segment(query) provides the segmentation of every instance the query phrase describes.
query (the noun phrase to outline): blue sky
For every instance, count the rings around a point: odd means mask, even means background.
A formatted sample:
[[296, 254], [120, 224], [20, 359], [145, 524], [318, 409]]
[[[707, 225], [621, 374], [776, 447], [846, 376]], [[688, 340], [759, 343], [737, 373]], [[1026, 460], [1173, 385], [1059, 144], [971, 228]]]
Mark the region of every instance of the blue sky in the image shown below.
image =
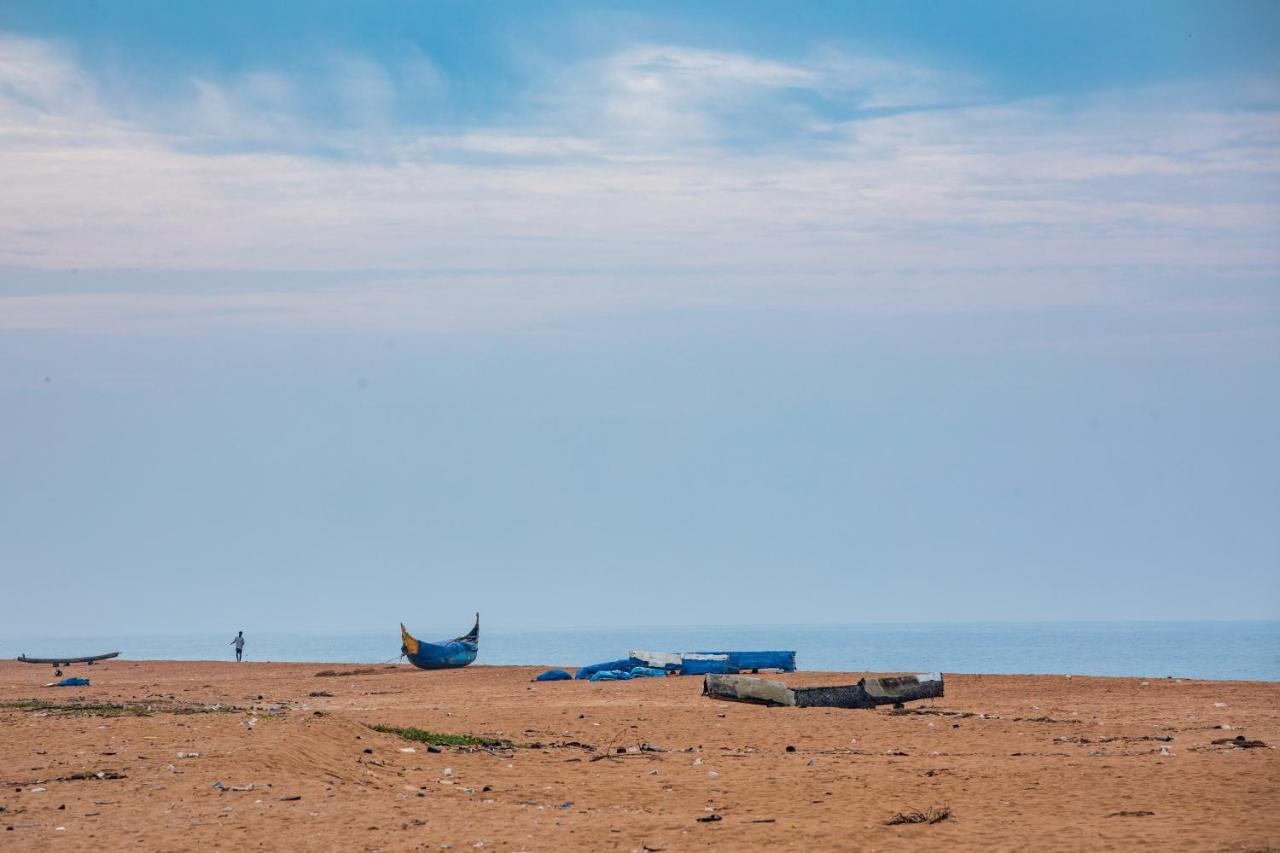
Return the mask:
[[8, 3], [0, 7], [0, 566], [6, 581], [4, 634], [146, 630], [369, 630], [403, 621], [447, 629], [478, 608], [499, 626], [890, 621], [894, 620], [1280, 618], [1280, 147], [1280, 13], [1274, 3], [473, 4]]

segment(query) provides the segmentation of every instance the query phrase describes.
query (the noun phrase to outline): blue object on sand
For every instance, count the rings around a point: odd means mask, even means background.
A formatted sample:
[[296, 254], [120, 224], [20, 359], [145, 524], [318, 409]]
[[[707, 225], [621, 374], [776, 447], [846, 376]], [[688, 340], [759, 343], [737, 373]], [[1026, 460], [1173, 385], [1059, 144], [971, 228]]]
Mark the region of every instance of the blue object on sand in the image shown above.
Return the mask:
[[607, 671], [619, 671], [630, 672], [637, 664], [633, 663], [629, 658], [593, 664], [579, 668], [576, 674], [576, 679], [589, 679], [598, 672]]
[[630, 671], [616, 670], [605, 670], [599, 671], [591, 675], [588, 680], [591, 682], [623, 680], [629, 680], [633, 677]]
[[642, 666], [639, 666], [632, 669], [630, 673], [632, 677], [664, 677], [668, 674], [665, 669]]
[[542, 682], [566, 680], [572, 680], [573, 676], [564, 669], [555, 668], [542, 673], [532, 680]]
[[90, 680], [86, 678], [76, 677], [66, 677], [53, 686], [63, 687], [91, 686]]

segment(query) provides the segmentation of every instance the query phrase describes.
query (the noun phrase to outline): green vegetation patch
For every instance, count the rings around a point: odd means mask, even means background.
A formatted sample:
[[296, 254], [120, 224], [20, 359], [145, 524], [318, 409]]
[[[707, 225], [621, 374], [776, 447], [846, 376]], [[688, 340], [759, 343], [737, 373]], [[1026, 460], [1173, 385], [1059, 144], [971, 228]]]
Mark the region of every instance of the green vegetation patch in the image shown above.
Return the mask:
[[152, 703], [59, 703], [35, 699], [0, 703], [0, 710], [15, 710], [29, 712], [44, 712], [49, 714], [67, 716], [99, 716], [103, 717], [148, 716], [159, 713], [185, 714], [234, 712], [243, 710], [232, 706], [212, 705], [175, 705]]
[[424, 743], [429, 745], [447, 747], [515, 748], [514, 743], [500, 739], [476, 736], [467, 734], [452, 734], [433, 732], [411, 727], [400, 727], [383, 724], [368, 724], [369, 728], [375, 731], [396, 735], [406, 740]]

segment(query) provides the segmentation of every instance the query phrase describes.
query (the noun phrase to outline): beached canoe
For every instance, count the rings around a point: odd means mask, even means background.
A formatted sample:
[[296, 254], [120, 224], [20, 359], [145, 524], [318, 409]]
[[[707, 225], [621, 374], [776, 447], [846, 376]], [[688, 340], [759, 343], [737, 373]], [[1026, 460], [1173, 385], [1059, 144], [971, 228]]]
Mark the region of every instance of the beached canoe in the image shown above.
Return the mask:
[[74, 663], [81, 663], [92, 665], [99, 661], [111, 659], [119, 656], [120, 652], [116, 651], [97, 655], [69, 657], [41, 658], [29, 657], [21, 654], [16, 661], [27, 663], [50, 665], [57, 667], [67, 666]]
[[802, 687], [791, 687], [781, 682], [732, 674], [706, 674], [703, 693], [711, 698], [787, 707], [826, 707], [863, 709], [930, 698], [941, 698], [944, 694], [943, 674], [935, 672], [912, 675], [865, 678], [853, 685]]
[[478, 652], [479, 616], [477, 612], [474, 626], [468, 633], [457, 638], [433, 643], [420, 641], [412, 636], [401, 622], [402, 642], [402, 652], [415, 667], [428, 670], [465, 667], [476, 659]]

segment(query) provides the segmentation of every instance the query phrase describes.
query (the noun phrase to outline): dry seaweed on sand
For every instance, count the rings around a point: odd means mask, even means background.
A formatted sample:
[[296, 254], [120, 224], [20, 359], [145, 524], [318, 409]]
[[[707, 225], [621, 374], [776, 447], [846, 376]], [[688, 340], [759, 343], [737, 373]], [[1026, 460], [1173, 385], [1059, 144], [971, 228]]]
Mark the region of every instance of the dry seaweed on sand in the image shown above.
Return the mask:
[[885, 822], [886, 825], [920, 824], [933, 824], [941, 822], [952, 817], [952, 812], [949, 806], [934, 806], [923, 810], [914, 809], [906, 812], [900, 812], [894, 815]]

